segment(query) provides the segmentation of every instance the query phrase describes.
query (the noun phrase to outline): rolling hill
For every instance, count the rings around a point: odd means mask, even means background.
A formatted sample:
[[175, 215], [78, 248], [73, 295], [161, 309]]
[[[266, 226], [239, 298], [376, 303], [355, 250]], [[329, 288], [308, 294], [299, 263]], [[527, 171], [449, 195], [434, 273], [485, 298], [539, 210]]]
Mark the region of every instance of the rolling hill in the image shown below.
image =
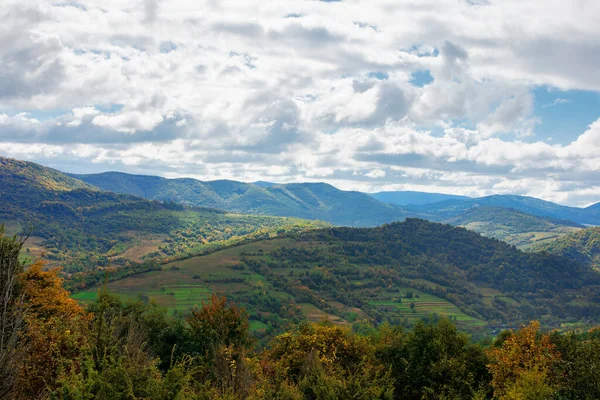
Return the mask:
[[21, 230], [31, 231], [32, 237], [27, 244], [26, 251], [30, 256], [40, 256], [43, 252], [52, 265], [63, 265], [65, 273], [75, 273], [108, 266], [124, 266], [130, 261], [141, 262], [145, 259], [180, 258], [244, 241], [270, 237], [291, 230], [300, 230], [328, 226], [322, 222], [280, 217], [241, 215], [205, 208], [187, 208], [178, 204], [152, 201], [128, 195], [122, 195], [104, 191], [55, 170], [30, 163], [0, 157], [0, 223], [5, 224], [9, 233]]
[[527, 248], [533, 245], [537, 245], [551, 241], [570, 233], [585, 228], [581, 225], [570, 221], [556, 220], [544, 217], [539, 217], [509, 208], [481, 206], [483, 207], [474, 207], [455, 217], [443, 221], [449, 224], [466, 228], [486, 236], [498, 239], [521, 248]]
[[335, 225], [350, 226], [374, 226], [389, 222], [402, 220], [411, 215], [399, 207], [381, 202], [366, 194], [354, 191], [342, 191], [328, 184], [319, 183], [269, 184], [262, 183], [254, 184], [226, 180], [202, 181], [187, 178], [177, 179], [169, 179], [152, 176], [136, 175], [114, 172], [97, 174], [72, 176], [102, 189], [118, 193], [134, 195], [153, 200], [171, 201], [188, 205], [223, 209], [231, 212], [294, 217], [327, 221]]
[[[408, 219], [404, 222], [373, 228], [327, 228], [244, 245], [164, 265], [162, 270], [141, 274], [110, 283], [109, 289], [122, 296], [132, 298], [141, 295], [153, 299], [173, 312], [183, 312], [207, 299], [211, 293], [224, 293], [232, 300], [247, 307], [254, 329], [266, 333], [279, 331], [288, 323], [303, 319], [316, 320], [326, 317], [339, 324], [347, 324], [364, 319], [376, 322], [388, 321], [407, 325], [432, 313], [449, 317], [464, 329], [477, 330], [487, 327], [513, 326], [531, 319], [542, 319], [547, 326], [558, 326], [562, 323], [587, 323], [597, 320], [600, 310], [600, 274], [581, 264], [565, 258], [542, 253], [524, 253], [507, 244], [464, 229], [417, 219]], [[75, 295], [80, 300], [93, 299], [97, 293], [92, 289]]]
[[449, 194], [435, 193], [412, 191], [384, 191], [382, 192], [370, 193], [370, 195], [381, 202], [393, 204], [401, 206], [410, 205], [419, 205], [435, 203], [450, 200], [466, 200], [470, 199], [469, 197]]

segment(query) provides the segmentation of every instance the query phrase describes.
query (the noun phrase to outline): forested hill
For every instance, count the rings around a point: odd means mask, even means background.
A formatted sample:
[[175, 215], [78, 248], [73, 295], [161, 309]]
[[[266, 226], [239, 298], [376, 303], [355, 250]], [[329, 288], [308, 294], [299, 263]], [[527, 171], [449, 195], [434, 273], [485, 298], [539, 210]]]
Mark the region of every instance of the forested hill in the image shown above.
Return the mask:
[[558, 255], [564, 256], [592, 266], [600, 271], [600, 227], [592, 227], [575, 232], [565, 236], [555, 241], [551, 242], [533, 248], [539, 251], [543, 250]]
[[14, 232], [20, 229], [31, 230], [33, 237], [26, 246], [32, 256], [39, 256], [43, 249], [47, 257], [52, 263], [64, 266], [64, 270], [69, 273], [107, 266], [111, 257], [113, 264], [125, 264], [129, 261], [141, 261], [147, 258], [181, 257], [200, 253], [206, 249], [238, 243], [247, 239], [268, 238], [282, 232], [328, 226], [322, 222], [278, 217], [243, 215], [232, 215], [220, 210], [195, 208], [189, 209], [180, 204], [152, 201], [132, 196], [103, 191], [55, 170], [30, 163], [4, 158], [0, 158], [0, 224], [5, 224], [10, 232]]
[[188, 178], [176, 179], [169, 179], [153, 176], [135, 175], [113, 172], [74, 176], [90, 184], [106, 190], [140, 196], [148, 199], [172, 201], [189, 205], [217, 208], [234, 212], [294, 217], [327, 221], [333, 224], [347, 226], [376, 226], [384, 223], [402, 220], [411, 214], [397, 206], [381, 202], [364, 193], [352, 191], [343, 191], [324, 183], [305, 183], [260, 185], [227, 180], [203, 181]]
[[[321, 250], [307, 255], [309, 259], [320, 262], [329, 268], [333, 266], [355, 278], [368, 271], [382, 291], [407, 280], [411, 285], [448, 299], [470, 315], [483, 317], [487, 321], [498, 320], [506, 322], [530, 318], [553, 319], [556, 324], [568, 315], [583, 320], [600, 314], [600, 275], [589, 267], [571, 259], [543, 253], [526, 253], [498, 240], [486, 238], [476, 233], [464, 229], [417, 219], [408, 219], [404, 222], [370, 229], [334, 228], [301, 234], [301, 240], [324, 243], [326, 251]], [[306, 254], [299, 253], [295, 262], [302, 262]], [[353, 271], [347, 269], [347, 264], [361, 266]]]
[[[600, 311], [600, 275], [589, 267], [566, 258], [543, 253], [525, 253], [501, 241], [487, 238], [466, 229], [412, 218], [400, 223], [395, 223], [375, 228], [327, 228], [254, 243], [168, 264], [160, 271], [128, 278], [109, 284], [109, 289], [120, 295], [131, 297], [143, 294], [171, 309], [184, 312], [195, 304], [200, 304], [212, 293], [225, 294], [232, 300], [246, 307], [257, 330], [271, 335], [291, 322], [299, 322], [303, 319], [316, 321], [326, 316], [340, 324], [350, 324], [357, 319], [408, 325], [431, 314], [453, 318], [464, 329], [480, 329], [487, 324], [494, 326], [516, 326], [531, 319], [542, 319], [547, 326], [559, 327], [561, 323], [580, 323], [586, 325], [598, 320]], [[94, 288], [80, 294], [82, 299], [94, 297]]]
[[34, 163], [7, 158], [0, 156], [0, 182], [5, 191], [9, 191], [13, 187], [23, 190], [24, 188], [39, 189], [43, 189], [51, 191], [67, 191], [77, 189], [99, 190], [94, 186], [72, 177], [57, 170], [39, 165]]

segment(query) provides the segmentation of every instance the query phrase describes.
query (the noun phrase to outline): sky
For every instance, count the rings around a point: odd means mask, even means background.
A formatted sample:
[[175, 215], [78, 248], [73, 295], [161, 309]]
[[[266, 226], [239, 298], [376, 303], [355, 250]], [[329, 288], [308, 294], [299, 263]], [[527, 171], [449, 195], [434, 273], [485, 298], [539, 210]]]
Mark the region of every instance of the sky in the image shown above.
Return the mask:
[[349, 191], [416, 190], [477, 196], [508, 193], [532, 196], [568, 205], [585, 206], [600, 200], [600, 2], [593, 0], [369, 0], [315, 1], [61, 0], [0, 0], [0, 155], [41, 163], [67, 172], [88, 173], [112, 170], [172, 177], [281, 182], [323, 181]]

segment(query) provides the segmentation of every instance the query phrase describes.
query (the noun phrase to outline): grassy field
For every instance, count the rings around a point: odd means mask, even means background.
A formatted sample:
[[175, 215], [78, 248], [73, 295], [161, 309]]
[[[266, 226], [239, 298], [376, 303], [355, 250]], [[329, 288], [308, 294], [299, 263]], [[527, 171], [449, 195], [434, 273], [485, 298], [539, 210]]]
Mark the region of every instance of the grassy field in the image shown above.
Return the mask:
[[[144, 295], [171, 311], [186, 311], [196, 305], [201, 307], [202, 301], [208, 300], [212, 294], [226, 295], [240, 291], [248, 290], [265, 279], [262, 275], [249, 271], [233, 269], [240, 264], [241, 253], [249, 252], [266, 251], [280, 243], [285, 243], [284, 239], [253, 243], [227, 249], [203, 256], [191, 258], [166, 264], [162, 271], [156, 271], [135, 275], [116, 281], [108, 283], [107, 287], [109, 291], [118, 295], [134, 298]], [[98, 288], [92, 288], [85, 291], [75, 294], [74, 298], [84, 301], [94, 300]]]
[[563, 226], [555, 227], [545, 231], [510, 232], [510, 226], [504, 227], [499, 227], [496, 225], [485, 222], [472, 222], [472, 223], [461, 225], [466, 228], [483, 234], [485, 236], [497, 238], [515, 246], [522, 250], [526, 250], [536, 245], [551, 242], [570, 233], [580, 230], [582, 228]]

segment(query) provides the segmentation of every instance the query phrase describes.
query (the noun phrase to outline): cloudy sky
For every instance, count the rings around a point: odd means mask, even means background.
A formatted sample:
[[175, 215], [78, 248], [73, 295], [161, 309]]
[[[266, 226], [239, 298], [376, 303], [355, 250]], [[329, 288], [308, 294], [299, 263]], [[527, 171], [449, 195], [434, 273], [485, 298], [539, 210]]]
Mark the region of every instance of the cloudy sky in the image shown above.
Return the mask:
[[530, 195], [580, 207], [600, 200], [600, 2], [593, 0], [370, 0], [316, 1], [60, 0], [2, 0], [0, 34], [0, 155], [34, 161], [66, 171], [83, 173], [115, 170], [172, 177], [187, 176], [203, 179], [267, 180], [275, 182], [326, 181], [340, 188], [368, 191], [391, 190], [417, 190], [476, 195], [507, 193]]

